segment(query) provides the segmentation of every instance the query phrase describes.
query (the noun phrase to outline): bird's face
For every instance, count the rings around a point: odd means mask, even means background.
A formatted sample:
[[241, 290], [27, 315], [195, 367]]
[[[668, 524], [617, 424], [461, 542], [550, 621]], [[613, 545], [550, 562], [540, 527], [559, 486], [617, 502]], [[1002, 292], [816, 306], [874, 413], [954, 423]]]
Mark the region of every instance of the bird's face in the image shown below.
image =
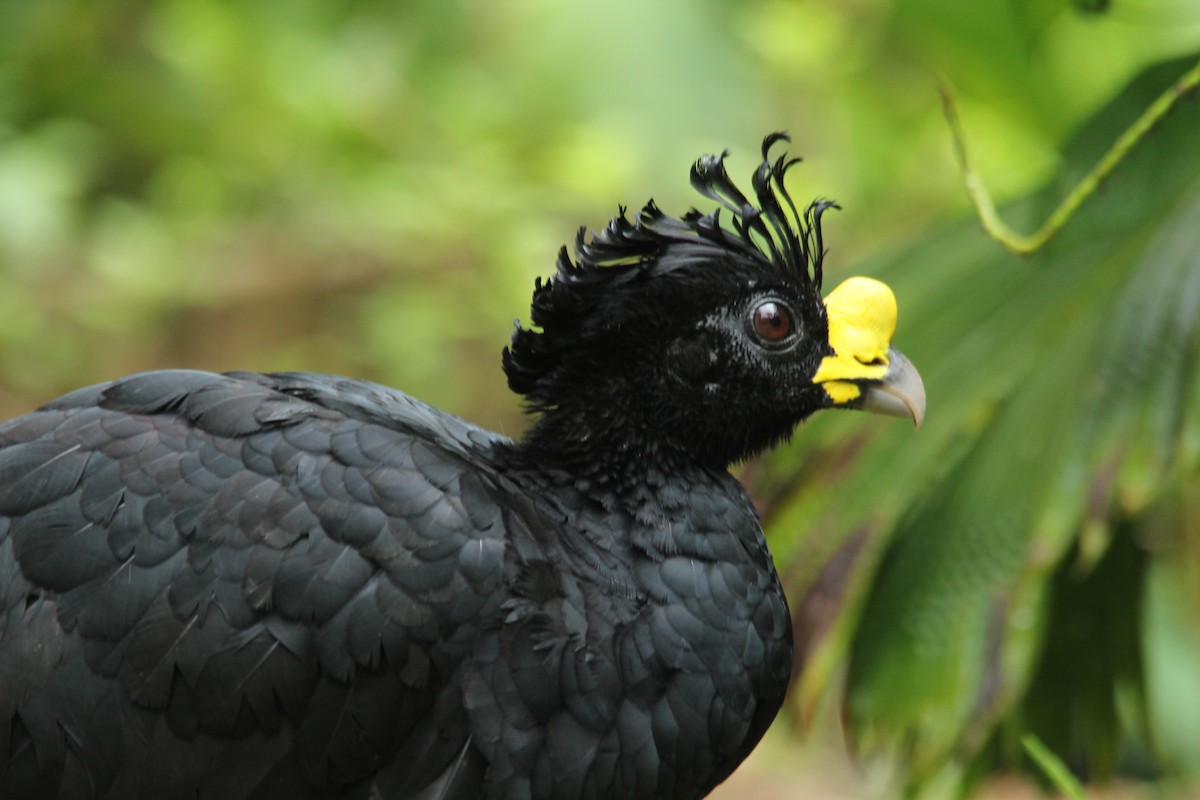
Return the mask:
[[617, 443], [627, 452], [635, 442], [640, 453], [663, 448], [711, 464], [727, 465], [773, 445], [809, 415], [823, 408], [849, 408], [910, 417], [919, 425], [924, 415], [924, 391], [915, 369], [890, 345], [898, 314], [895, 299], [884, 283], [853, 277], [822, 298], [822, 213], [835, 204], [816, 200], [801, 215], [783, 187], [783, 176], [793, 162], [768, 159], [767, 152], [781, 134], [764, 140], [763, 162], [752, 178], [757, 204], [750, 203], [726, 175], [722, 156], [701, 158], [692, 169], [692, 185], [723, 207], [709, 214], [692, 211], [679, 218], [666, 216], [651, 202], [633, 222], [622, 213], [590, 238], [580, 231], [573, 262], [564, 247], [555, 277], [536, 287], [531, 312], [536, 329], [518, 329], [503, 357], [511, 388], [524, 395], [542, 416], [532, 433], [542, 446], [588, 450]]
[[[608, 344], [609, 349], [623, 351], [626, 362], [640, 362], [638, 408], [651, 427], [704, 454], [705, 459], [729, 464], [760, 451], [789, 435], [799, 422], [822, 408], [857, 409], [910, 418], [919, 427], [925, 411], [924, 390], [918, 373], [891, 342], [897, 319], [897, 304], [889, 287], [871, 278], [849, 278], [822, 299], [810, 283], [784, 279], [769, 273], [755, 275], [755, 264], [740, 270], [727, 263], [698, 265], [697, 274], [683, 286], [669, 286], [652, 302], [673, 318], [665, 328], [640, 330], [635, 322], [618, 329], [637, 346]], [[688, 284], [700, 287], [692, 298]]]

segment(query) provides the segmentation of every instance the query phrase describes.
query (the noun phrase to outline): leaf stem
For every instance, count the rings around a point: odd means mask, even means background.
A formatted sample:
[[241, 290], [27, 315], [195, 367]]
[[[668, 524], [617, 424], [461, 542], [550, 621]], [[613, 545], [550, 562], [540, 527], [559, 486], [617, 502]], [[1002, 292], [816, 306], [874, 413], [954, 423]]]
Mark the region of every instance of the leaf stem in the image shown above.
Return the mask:
[[1021, 742], [1025, 750], [1055, 787], [1059, 791], [1072, 800], [1086, 800], [1086, 795], [1082, 786], [1068, 768], [1036, 735], [1026, 734], [1021, 737]]
[[971, 164], [965, 138], [951, 89], [944, 79], [938, 82], [944, 113], [952, 133], [957, 158], [968, 194], [987, 233], [1015, 255], [1026, 255], [1037, 251], [1059, 231], [1086, 199], [1094, 193], [1100, 184], [1141, 140], [1174, 106], [1179, 99], [1200, 85], [1200, 62], [1197, 62], [1154, 101], [1132, 125], [1121, 134], [1110, 148], [1068, 194], [1037, 231], [1031, 234], [1024, 234], [1014, 230], [1002, 220], [982, 179]]

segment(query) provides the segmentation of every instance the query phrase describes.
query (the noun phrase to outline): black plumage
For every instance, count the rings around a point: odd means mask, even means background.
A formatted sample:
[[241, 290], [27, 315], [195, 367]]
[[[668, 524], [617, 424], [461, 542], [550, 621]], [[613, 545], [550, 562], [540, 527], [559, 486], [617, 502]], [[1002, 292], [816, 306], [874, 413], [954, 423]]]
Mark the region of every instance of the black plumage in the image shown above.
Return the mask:
[[[651, 204], [632, 222], [623, 213], [590, 239], [580, 232], [574, 263], [563, 249], [556, 275], [534, 291], [531, 329], [518, 329], [503, 356], [510, 387], [526, 397], [537, 419], [519, 443], [490, 433], [393, 390], [361, 381], [310, 374], [151, 372], [74, 392], [0, 427], [0, 798], [517, 798], [702, 797], [753, 749], [781, 705], [792, 664], [789, 614], [754, 508], [726, 467], [784, 438], [799, 421], [820, 408], [840, 405], [896, 412], [896, 397], [919, 420], [914, 374], [894, 350], [874, 360], [838, 352], [820, 295], [822, 202], [798, 215], [781, 183], [789, 162], [767, 160], [768, 137], [751, 204], [729, 181], [720, 156], [698, 161], [692, 182], [725, 211], [669, 218]], [[862, 364], [823, 382], [817, 373], [835, 357]]]

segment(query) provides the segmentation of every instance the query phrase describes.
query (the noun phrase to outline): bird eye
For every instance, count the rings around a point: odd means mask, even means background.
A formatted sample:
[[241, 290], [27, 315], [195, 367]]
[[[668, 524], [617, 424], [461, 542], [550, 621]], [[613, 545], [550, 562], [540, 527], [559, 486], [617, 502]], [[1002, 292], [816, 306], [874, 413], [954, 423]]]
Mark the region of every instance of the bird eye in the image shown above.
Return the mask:
[[770, 300], [759, 304], [753, 309], [751, 319], [751, 326], [756, 337], [764, 343], [770, 345], [776, 345], [783, 344], [795, 334], [795, 328], [791, 311], [785, 305], [778, 301]]

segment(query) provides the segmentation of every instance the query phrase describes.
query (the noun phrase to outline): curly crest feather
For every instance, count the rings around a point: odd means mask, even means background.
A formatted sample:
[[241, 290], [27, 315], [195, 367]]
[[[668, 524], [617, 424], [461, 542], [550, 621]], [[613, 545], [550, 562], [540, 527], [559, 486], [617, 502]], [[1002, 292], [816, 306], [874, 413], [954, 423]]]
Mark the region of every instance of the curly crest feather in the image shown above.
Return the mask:
[[[731, 257], [747, 259], [783, 271], [795, 280], [811, 285], [818, 298], [822, 281], [824, 250], [820, 219], [827, 209], [840, 207], [834, 202], [817, 198], [800, 213], [783, 183], [787, 171], [802, 159], [781, 155], [772, 162], [769, 152], [778, 141], [791, 141], [785, 133], [775, 132], [763, 138], [762, 161], [751, 178], [756, 204], [749, 200], [730, 178], [723, 163], [729, 152], [698, 158], [691, 170], [691, 186], [720, 205], [706, 215], [693, 208], [681, 217], [666, 216], [651, 199], [632, 222], [623, 206], [604, 229], [588, 238], [586, 227], [576, 235], [574, 263], [565, 246], [559, 252], [554, 277], [536, 282], [531, 308], [532, 329], [517, 328], [502, 358], [510, 389], [527, 397], [535, 408], [545, 406], [540, 386], [584, 335], [607, 324], [594, 312], [604, 301], [655, 277], [697, 264]], [[729, 224], [723, 224], [722, 211], [729, 211]]]

